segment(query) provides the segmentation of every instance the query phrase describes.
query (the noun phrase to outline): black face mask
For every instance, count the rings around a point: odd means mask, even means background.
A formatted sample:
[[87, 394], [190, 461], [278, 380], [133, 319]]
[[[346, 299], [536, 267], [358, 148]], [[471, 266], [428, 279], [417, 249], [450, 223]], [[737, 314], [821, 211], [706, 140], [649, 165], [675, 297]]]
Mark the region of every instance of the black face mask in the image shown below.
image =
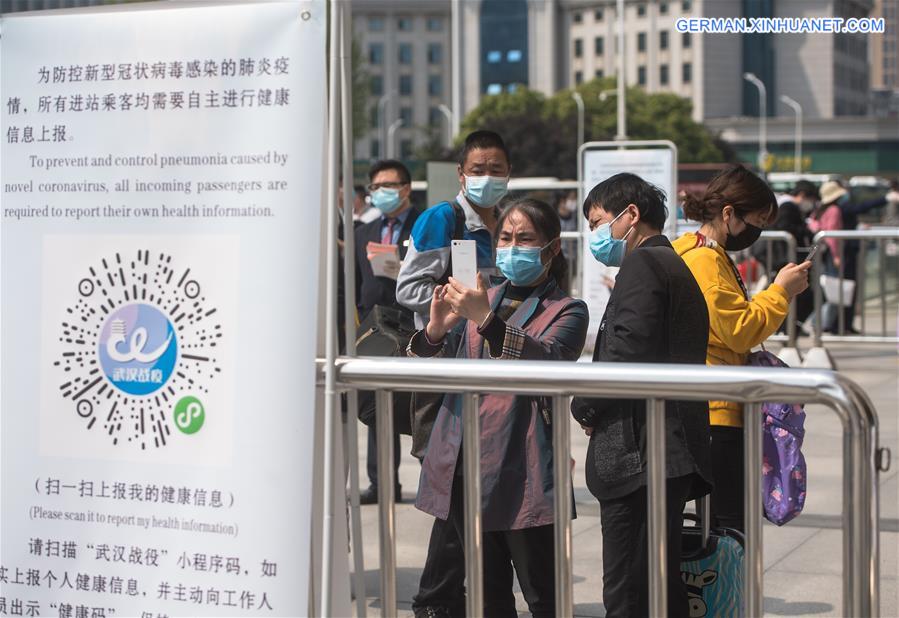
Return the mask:
[[725, 243], [725, 249], [732, 252], [744, 250], [749, 247], [758, 240], [762, 232], [761, 228], [752, 225], [741, 219], [746, 227], [743, 231], [736, 235], [732, 235], [728, 225], [728, 231]]

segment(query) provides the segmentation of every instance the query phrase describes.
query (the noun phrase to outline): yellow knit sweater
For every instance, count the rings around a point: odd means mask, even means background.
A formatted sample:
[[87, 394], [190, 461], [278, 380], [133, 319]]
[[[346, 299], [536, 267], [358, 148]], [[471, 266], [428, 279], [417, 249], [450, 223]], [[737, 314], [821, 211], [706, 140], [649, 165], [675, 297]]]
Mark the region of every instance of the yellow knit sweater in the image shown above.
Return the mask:
[[[755, 295], [750, 301], [746, 300], [728, 257], [722, 248], [699, 246], [697, 236], [692, 233], [687, 233], [672, 243], [675, 250], [684, 260], [697, 281], [704, 295], [709, 313], [710, 332], [707, 353], [707, 365], [745, 365], [746, 357], [752, 348], [762, 343], [779, 328], [788, 313], [789, 299], [786, 290], [778, 284], [772, 284], [765, 290]], [[742, 405], [733, 402], [709, 401], [710, 425], [738, 427], [743, 426]]]

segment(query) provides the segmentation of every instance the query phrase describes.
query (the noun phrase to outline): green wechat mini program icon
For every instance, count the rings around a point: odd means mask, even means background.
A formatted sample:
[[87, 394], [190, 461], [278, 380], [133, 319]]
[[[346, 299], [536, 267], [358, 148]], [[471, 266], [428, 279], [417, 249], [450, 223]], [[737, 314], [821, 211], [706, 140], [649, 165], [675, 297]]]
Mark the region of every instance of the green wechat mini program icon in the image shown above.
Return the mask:
[[198, 398], [191, 396], [187, 396], [179, 400], [175, 406], [174, 411], [174, 418], [175, 424], [180, 431], [186, 434], [193, 434], [199, 431], [204, 424], [205, 416], [205, 410], [203, 405]]

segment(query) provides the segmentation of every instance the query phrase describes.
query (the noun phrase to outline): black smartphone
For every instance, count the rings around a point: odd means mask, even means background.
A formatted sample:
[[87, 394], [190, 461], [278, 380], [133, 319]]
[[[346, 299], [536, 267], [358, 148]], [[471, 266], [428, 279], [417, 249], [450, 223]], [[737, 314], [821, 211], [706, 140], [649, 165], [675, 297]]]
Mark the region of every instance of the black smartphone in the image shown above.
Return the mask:
[[819, 244], [816, 244], [811, 247], [804, 261], [809, 261], [809, 262], [813, 260], [819, 248]]

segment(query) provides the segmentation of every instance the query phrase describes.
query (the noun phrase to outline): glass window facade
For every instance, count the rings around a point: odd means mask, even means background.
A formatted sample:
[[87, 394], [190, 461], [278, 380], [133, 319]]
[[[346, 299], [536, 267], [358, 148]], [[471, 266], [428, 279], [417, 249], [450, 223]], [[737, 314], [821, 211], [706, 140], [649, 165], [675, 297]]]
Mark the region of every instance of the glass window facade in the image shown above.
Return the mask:
[[413, 89], [413, 76], [407, 74], [399, 76], [399, 91], [400, 95], [407, 96], [411, 96]]
[[428, 60], [429, 64], [441, 64], [443, 57], [443, 49], [441, 43], [430, 43], [428, 46]]
[[413, 56], [413, 48], [411, 43], [400, 43], [398, 46], [398, 61], [400, 64], [407, 65], [412, 64]]
[[428, 92], [430, 96], [441, 96], [443, 93], [443, 79], [441, 75], [437, 74], [433, 74], [429, 76], [428, 85]]
[[382, 43], [371, 43], [369, 46], [369, 63], [372, 65], [379, 65], [383, 64], [384, 52], [384, 47]]
[[481, 92], [487, 94], [496, 94], [509, 90], [509, 86], [515, 84], [528, 85], [529, 64], [528, 59], [528, 0], [483, 0], [480, 9], [480, 54]]

